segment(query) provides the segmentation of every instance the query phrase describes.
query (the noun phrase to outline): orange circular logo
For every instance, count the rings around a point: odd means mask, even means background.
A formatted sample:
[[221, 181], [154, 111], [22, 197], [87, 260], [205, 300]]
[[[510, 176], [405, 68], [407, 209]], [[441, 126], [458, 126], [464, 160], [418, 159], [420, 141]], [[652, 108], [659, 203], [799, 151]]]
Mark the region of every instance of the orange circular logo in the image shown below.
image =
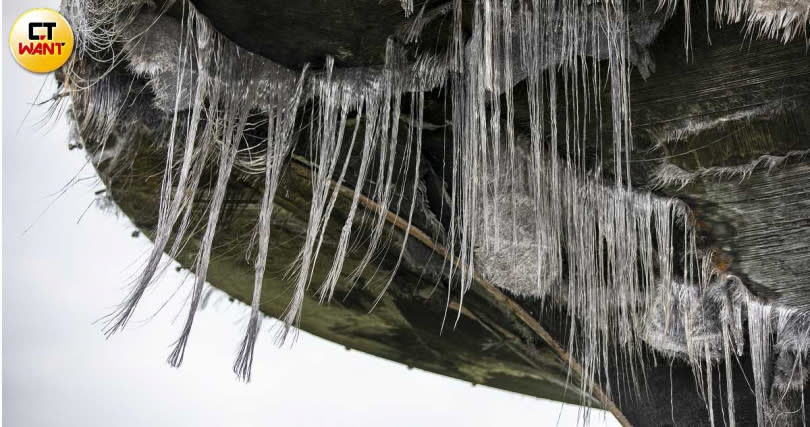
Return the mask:
[[73, 31], [69, 24], [61, 14], [54, 10], [42, 8], [29, 10], [20, 16], [12, 26], [9, 41], [14, 59], [24, 68], [35, 73], [45, 73], [53, 71], [62, 66], [68, 59], [73, 51], [74, 43]]

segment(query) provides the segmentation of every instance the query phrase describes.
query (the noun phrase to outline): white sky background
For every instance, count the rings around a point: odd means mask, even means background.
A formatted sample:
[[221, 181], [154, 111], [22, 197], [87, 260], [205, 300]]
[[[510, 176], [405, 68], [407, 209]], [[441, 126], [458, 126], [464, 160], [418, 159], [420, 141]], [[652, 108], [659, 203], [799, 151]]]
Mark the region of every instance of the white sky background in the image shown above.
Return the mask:
[[[181, 297], [151, 321], [150, 316], [185, 277], [171, 268], [141, 306], [129, 328], [106, 341], [96, 321], [124, 297], [125, 287], [152, 244], [145, 237], [131, 238], [134, 227], [126, 218], [101, 210], [94, 202], [94, 192], [103, 188], [80, 150], [68, 151], [68, 127], [64, 117], [43, 126], [44, 108], [34, 109], [24, 123], [23, 119], [44, 82], [43, 98], [54, 92], [53, 77], [30, 74], [15, 64], [7, 47], [3, 47], [3, 360], [2, 421], [5, 426], [318, 426], [322, 425], [385, 426], [444, 425], [485, 426], [556, 426], [577, 425], [578, 408], [449, 379], [364, 354], [303, 333], [293, 347], [276, 348], [266, 330], [260, 336], [250, 385], [239, 382], [230, 370], [246, 319], [246, 307], [223, 299], [197, 315], [183, 366], [174, 370], [164, 362], [182, 325], [173, 319], [180, 309]], [[58, 1], [3, 0], [3, 41], [17, 15], [31, 7], [58, 7]], [[592, 425], [618, 425], [611, 415], [594, 410]], [[76, 176], [81, 180], [59, 196], [60, 190]]]

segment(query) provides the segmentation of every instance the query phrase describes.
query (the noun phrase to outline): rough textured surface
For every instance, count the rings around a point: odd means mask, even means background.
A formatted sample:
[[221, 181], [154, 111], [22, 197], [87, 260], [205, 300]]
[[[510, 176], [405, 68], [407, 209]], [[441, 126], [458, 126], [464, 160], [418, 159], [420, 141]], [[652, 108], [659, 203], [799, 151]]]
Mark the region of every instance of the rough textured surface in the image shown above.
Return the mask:
[[[740, 33], [758, 25], [759, 35], [789, 41], [805, 19], [793, 14], [779, 22], [744, 2], [715, 2], [716, 19], [744, 23], [708, 33], [690, 22], [708, 11], [673, 7], [653, 14], [637, 3], [618, 0], [595, 4], [576, 1], [519, 3], [479, 0], [470, 4], [416, 4], [409, 18], [399, 14], [412, 3], [339, 3], [327, 11], [319, 2], [279, 10], [276, 29], [255, 18], [279, 6], [271, 1], [222, 9], [201, 0], [200, 11], [180, 1], [164, 16], [124, 0], [111, 19], [94, 2], [67, 2], [90, 14], [90, 27], [79, 26], [79, 53], [63, 75], [79, 135], [114, 190], [127, 163], [148, 151], [147, 160], [162, 167], [163, 181], [143, 193], [160, 193], [153, 229], [155, 248], [143, 273], [108, 325], [109, 334], [123, 327], [158, 269], [163, 251], [193, 267], [196, 277], [187, 321], [169, 362], [179, 365], [206, 277], [232, 251], [258, 249], [252, 293], [253, 312], [234, 371], [248, 379], [259, 309], [284, 319], [283, 338], [295, 324], [317, 329], [300, 315], [312, 300], [335, 304], [340, 295], [371, 290], [369, 307], [382, 311], [391, 297], [412, 328], [426, 313], [401, 301], [414, 299], [401, 293], [418, 275], [447, 289], [440, 301], [420, 301], [447, 322], [467, 317], [517, 340], [526, 355], [548, 346], [561, 364], [524, 360], [548, 376], [543, 381], [559, 385], [560, 368], [567, 364], [579, 382], [578, 396], [592, 396], [624, 422], [643, 420], [644, 402], [626, 399], [679, 363], [688, 363], [696, 392], [684, 397], [684, 408], [706, 407], [705, 420], [765, 424], [797, 422], [810, 336], [802, 262], [808, 256], [804, 154], [807, 148], [808, 63], [802, 42], [753, 41], [740, 52]], [[307, 13], [324, 17], [337, 10], [339, 20], [284, 37]], [[476, 306], [482, 288], [489, 303], [519, 324], [489, 323], [488, 305]], [[739, 387], [739, 357], [753, 375], [753, 392]], [[135, 142], [141, 125], [149, 126], [154, 146]], [[359, 321], [337, 340], [369, 335]], [[400, 343], [400, 327], [392, 336], [374, 331], [374, 341]], [[290, 303], [276, 308], [263, 305], [282, 296]], [[279, 273], [278, 259], [291, 266], [288, 278]], [[263, 285], [292, 279], [292, 289]], [[557, 316], [531, 309], [535, 299]], [[418, 231], [423, 248], [406, 243]], [[248, 238], [258, 217], [258, 241]], [[120, 205], [128, 203], [118, 190], [111, 192]], [[451, 14], [452, 29], [438, 25]], [[368, 33], [357, 33], [368, 17]], [[281, 37], [261, 38], [279, 29]], [[394, 314], [383, 323], [399, 324]]]
[[[459, 326], [443, 325], [447, 296], [445, 286], [438, 286], [428, 274], [441, 269], [441, 262], [436, 255], [413, 242], [414, 247], [408, 254], [409, 261], [380, 303], [371, 310], [395, 257], [392, 252], [385, 257], [379, 270], [366, 272], [353, 290], [345, 277], [341, 280], [332, 303], [322, 306], [314, 294], [307, 293], [300, 327], [306, 331], [344, 346], [415, 367], [467, 381], [539, 397], [574, 403], [582, 403], [582, 397], [570, 385], [566, 367], [546, 346], [524, 338], [528, 333], [493, 301], [469, 294]], [[281, 317], [287, 308], [292, 284], [281, 275], [296, 257], [302, 236], [305, 232], [310, 192], [309, 171], [304, 165], [292, 164], [283, 180], [280, 196], [276, 198], [275, 237], [270, 253], [261, 309], [267, 315]], [[259, 192], [249, 177], [231, 183], [229, 200], [222, 233], [218, 235], [209, 275], [211, 283], [238, 300], [249, 303], [251, 299], [252, 265], [246, 261], [243, 242], [250, 239], [253, 229], [250, 212], [258, 210]], [[97, 162], [98, 169], [118, 207], [148, 234], [156, 227], [155, 196], [160, 181], [146, 179], [163, 155], [142, 135], [130, 140], [132, 153], [127, 167], [123, 169], [108, 162]], [[324, 251], [333, 251], [340, 232], [340, 222], [334, 221], [329, 227]], [[192, 266], [198, 240], [193, 239], [177, 259], [182, 264]], [[315, 282], [321, 281], [330, 268], [329, 257], [316, 265]], [[336, 217], [344, 216], [349, 204], [349, 198], [341, 196]], [[356, 251], [346, 260], [350, 265], [360, 262]], [[394, 234], [394, 251], [403, 236]]]

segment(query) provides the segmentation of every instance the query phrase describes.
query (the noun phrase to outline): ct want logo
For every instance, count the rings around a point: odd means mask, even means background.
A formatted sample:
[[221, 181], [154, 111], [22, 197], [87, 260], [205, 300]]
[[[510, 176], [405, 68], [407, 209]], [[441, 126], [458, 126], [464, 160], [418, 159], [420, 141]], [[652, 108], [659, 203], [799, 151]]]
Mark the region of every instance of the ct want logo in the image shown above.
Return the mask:
[[51, 9], [33, 9], [26, 12], [18, 18], [12, 27], [9, 39], [10, 46], [13, 56], [20, 65], [31, 72], [46, 73], [56, 70], [66, 62], [72, 53], [74, 45], [74, 39], [71, 27], [61, 14]]
[[[44, 40], [47, 36], [47, 40], [53, 40], [53, 30], [56, 26], [56, 22], [31, 22], [28, 24], [29, 30], [29, 40]], [[47, 28], [47, 35], [36, 35], [36, 28]], [[64, 45], [64, 42], [61, 44]]]

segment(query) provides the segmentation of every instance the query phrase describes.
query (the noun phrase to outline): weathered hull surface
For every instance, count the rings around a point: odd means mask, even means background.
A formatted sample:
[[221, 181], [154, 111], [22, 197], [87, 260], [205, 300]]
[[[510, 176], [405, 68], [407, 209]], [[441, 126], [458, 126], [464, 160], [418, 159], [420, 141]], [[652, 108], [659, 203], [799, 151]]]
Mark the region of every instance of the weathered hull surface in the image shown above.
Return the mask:
[[[237, 300], [250, 303], [261, 289], [258, 311], [350, 348], [458, 379], [535, 396], [609, 409], [624, 425], [718, 425], [736, 418], [737, 425], [797, 424], [802, 418], [810, 332], [810, 172], [810, 56], [798, 29], [806, 24], [802, 0], [790, 7], [765, 1], [750, 3], [750, 19], [732, 15], [730, 2], [664, 10], [647, 10], [642, 2], [515, 2], [301, 1], [220, 2], [197, 0], [161, 10], [136, 3], [113, 41], [98, 50], [124, 61], [109, 63], [81, 55], [62, 81], [71, 94], [78, 132], [114, 203], [157, 243], [156, 255], [171, 251], [170, 237], [189, 206], [193, 226], [176, 260]], [[273, 205], [266, 268], [256, 266], [254, 233]], [[137, 286], [109, 326], [111, 333], [123, 327], [138, 301]], [[248, 377], [252, 346], [249, 328], [245, 347], [237, 374]], [[379, 231], [383, 242], [367, 267], [364, 254]], [[103, 82], [81, 92], [74, 76]], [[769, 21], [769, 7], [785, 7], [782, 21]], [[177, 347], [173, 363], [182, 361], [183, 343]], [[268, 204], [261, 197], [279, 181]], [[761, 19], [783, 27], [759, 27]], [[149, 286], [148, 268], [139, 290]], [[716, 16], [711, 28], [699, 24]]]
[[[392, 227], [390, 251], [382, 257], [379, 269], [367, 269], [352, 289], [347, 277], [342, 279], [331, 304], [320, 304], [314, 292], [307, 294], [299, 327], [303, 330], [346, 347], [414, 367], [477, 384], [490, 386], [528, 395], [577, 404], [600, 405], [587, 396], [581, 397], [576, 378], [569, 378], [568, 367], [505, 306], [486, 293], [472, 293], [465, 297], [462, 315], [458, 316], [456, 299], [446, 312], [447, 294], [445, 285], [436, 282], [436, 272], [443, 268], [440, 256], [412, 237], [409, 242], [408, 265], [400, 270], [378, 304], [374, 304], [390, 275], [394, 256], [389, 252], [398, 252], [403, 238], [402, 230]], [[276, 205], [277, 210], [268, 265], [269, 274], [265, 277], [261, 311], [269, 316], [280, 318], [287, 309], [292, 291], [292, 280], [283, 276], [298, 254], [306, 225], [310, 196], [309, 168], [299, 163], [292, 163], [286, 173]], [[230, 211], [216, 242], [209, 275], [209, 282], [236, 300], [250, 304], [252, 291], [253, 267], [246, 259], [245, 242], [250, 241], [256, 224], [252, 220], [260, 194], [247, 179], [233, 184], [232, 193], [240, 196], [229, 201]], [[118, 207], [149, 237], [157, 222], [155, 196], [160, 181], [147, 179], [155, 165], [163, 162], [160, 152], [147, 149], [149, 141], [143, 141], [144, 146], [133, 157], [130, 169], [116, 170], [114, 180], [100, 167], [99, 171]], [[331, 255], [351, 196], [344, 193], [337, 202], [335, 221], [329, 225], [321, 262], [316, 265], [313, 286], [321, 283], [331, 264]], [[176, 260], [185, 266], [192, 266], [199, 241], [192, 238]], [[346, 270], [350, 272], [359, 260], [358, 255], [349, 255]]]

